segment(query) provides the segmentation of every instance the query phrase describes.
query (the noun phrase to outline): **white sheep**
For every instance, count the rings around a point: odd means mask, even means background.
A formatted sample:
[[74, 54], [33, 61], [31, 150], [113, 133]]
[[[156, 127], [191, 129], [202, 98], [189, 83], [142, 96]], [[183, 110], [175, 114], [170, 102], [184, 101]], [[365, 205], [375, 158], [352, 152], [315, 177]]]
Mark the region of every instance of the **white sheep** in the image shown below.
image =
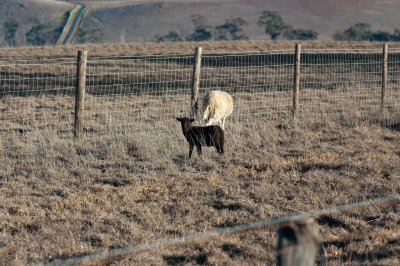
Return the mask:
[[210, 91], [204, 96], [203, 101], [203, 119], [207, 126], [211, 125], [218, 122], [222, 129], [224, 129], [225, 119], [232, 113], [233, 109], [233, 101], [231, 96], [227, 93], [223, 91], [216, 90], [214, 91]]

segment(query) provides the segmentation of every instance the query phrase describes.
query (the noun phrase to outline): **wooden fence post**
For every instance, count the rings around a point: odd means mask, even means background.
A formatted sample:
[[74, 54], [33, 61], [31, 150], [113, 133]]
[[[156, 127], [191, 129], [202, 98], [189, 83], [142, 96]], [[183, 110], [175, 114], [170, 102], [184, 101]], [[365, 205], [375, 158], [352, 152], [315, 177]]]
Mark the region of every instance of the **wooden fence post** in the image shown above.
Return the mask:
[[78, 50], [77, 61], [76, 83], [75, 104], [75, 114], [74, 133], [74, 137], [80, 139], [83, 135], [83, 120], [82, 116], [84, 108], [85, 85], [86, 81], [86, 77], [87, 55], [87, 51]]
[[318, 227], [313, 218], [308, 218], [307, 220], [291, 222], [287, 225], [278, 229], [277, 263], [278, 266], [315, 266], [316, 258], [319, 248], [320, 240]]
[[193, 70], [192, 81], [191, 100], [190, 113], [190, 117], [196, 119], [198, 118], [198, 113], [199, 109], [198, 104], [198, 100], [200, 76], [201, 65], [202, 47], [196, 47], [194, 57], [195, 61]]
[[384, 106], [387, 83], [388, 73], [388, 44], [386, 43], [384, 43], [383, 47], [383, 51], [382, 70], [382, 83], [381, 94], [380, 111], [380, 115], [382, 119], [384, 115]]
[[301, 45], [300, 43], [296, 43], [295, 48], [295, 52], [294, 69], [294, 73], [293, 92], [293, 106], [292, 113], [294, 118], [296, 118], [299, 101], [300, 78], [300, 67]]

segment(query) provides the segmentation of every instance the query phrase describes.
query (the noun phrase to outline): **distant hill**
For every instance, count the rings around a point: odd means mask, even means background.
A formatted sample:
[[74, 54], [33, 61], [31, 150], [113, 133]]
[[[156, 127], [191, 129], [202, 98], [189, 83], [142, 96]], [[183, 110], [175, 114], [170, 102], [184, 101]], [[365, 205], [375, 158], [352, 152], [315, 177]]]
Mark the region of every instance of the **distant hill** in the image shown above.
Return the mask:
[[57, 21], [61, 22], [63, 15], [74, 7], [74, 5], [65, 1], [45, 0], [0, 0], [0, 47], [4, 47], [8, 46], [5, 36], [6, 31], [5, 24], [16, 26], [15, 39], [16, 46], [26, 45], [26, 34], [33, 27], [37, 25], [49, 23], [54, 27], [56, 27]]
[[171, 30], [183, 35], [189, 34], [194, 30], [194, 26], [191, 20], [192, 15], [200, 15], [204, 17], [206, 23], [213, 27], [223, 24], [226, 19], [241, 17], [249, 23], [243, 33], [252, 39], [263, 40], [269, 39], [262, 28], [257, 25], [257, 21], [263, 10], [277, 11], [286, 23], [296, 28], [318, 31], [320, 40], [329, 40], [336, 31], [341, 31], [358, 22], [365, 22], [371, 24], [374, 30], [393, 32], [395, 28], [400, 28], [397, 23], [400, 10], [400, 1], [392, 0], [334, 0], [330, 1], [312, 0], [218, 0], [211, 1], [195, 0], [122, 0], [106, 1], [98, 0], [66, 1], [44, 0], [0, 0], [0, 46], [9, 46], [8, 42], [4, 39], [5, 33], [4, 22], [15, 19], [19, 26], [16, 33], [16, 46], [26, 45], [26, 34], [34, 25], [51, 21], [55, 28], [62, 18], [62, 14], [73, 8], [76, 3], [90, 6], [89, 10], [81, 24], [74, 42], [78, 43], [87, 42], [110, 42], [115, 43], [124, 42], [147, 41], [155, 40], [155, 35], [165, 35]]

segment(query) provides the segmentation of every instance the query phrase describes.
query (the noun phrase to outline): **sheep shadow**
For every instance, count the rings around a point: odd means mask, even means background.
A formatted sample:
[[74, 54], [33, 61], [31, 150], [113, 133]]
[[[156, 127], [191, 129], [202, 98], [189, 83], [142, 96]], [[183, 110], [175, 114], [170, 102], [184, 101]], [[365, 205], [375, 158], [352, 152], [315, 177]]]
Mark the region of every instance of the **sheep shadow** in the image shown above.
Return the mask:
[[349, 231], [351, 230], [351, 227], [339, 219], [335, 218], [331, 216], [325, 215], [321, 215], [321, 216], [316, 219], [316, 220], [320, 226], [328, 226], [332, 228], [337, 228], [339, 227]]
[[[398, 252], [396, 249], [396, 244], [398, 244], [398, 241], [394, 241], [388, 245], [382, 245], [377, 247], [372, 251], [368, 251], [362, 252], [354, 251], [348, 254], [344, 254], [341, 256], [341, 260], [352, 263], [361, 264], [367, 263], [371, 261], [377, 261], [395, 257], [397, 256]], [[353, 242], [358, 242], [362, 243], [366, 239], [355, 239], [351, 240], [341, 240], [325, 241], [321, 243], [321, 250], [327, 250], [330, 246], [334, 246], [340, 249], [344, 249]], [[326, 260], [337, 259], [337, 255], [331, 256], [326, 257], [322, 255], [321, 251], [317, 258], [317, 265], [323, 264]], [[393, 243], [395, 245], [390, 245]]]
[[185, 166], [187, 162], [188, 159], [186, 155], [185, 154], [181, 154], [179, 155], [174, 158], [172, 158], [172, 160], [176, 165], [181, 166]]
[[132, 181], [128, 179], [124, 178], [108, 177], [110, 178], [101, 178], [95, 182], [104, 185], [108, 185], [114, 187], [121, 187], [126, 186], [132, 184]]
[[385, 127], [390, 130], [394, 131], [398, 131], [399, 133], [400, 129], [400, 122], [395, 123], [387, 124]]
[[301, 173], [305, 173], [316, 170], [329, 171], [341, 171], [346, 169], [347, 165], [341, 164], [335, 165], [337, 164], [332, 164], [318, 163], [314, 163], [316, 164], [305, 164], [301, 165], [299, 170]]
[[198, 253], [200, 254], [192, 255], [193, 256], [178, 255], [164, 256], [163, 258], [166, 265], [176, 265], [195, 264], [207, 265], [209, 264], [207, 255], [203, 253]]
[[246, 251], [236, 246], [237, 245], [229, 244], [226, 243], [221, 246], [222, 251], [226, 253], [232, 260], [238, 259], [242, 259], [251, 258], [251, 254], [250, 254]]
[[244, 207], [241, 204], [237, 203], [226, 204], [220, 201], [214, 201], [211, 206], [215, 209], [219, 211], [224, 210], [233, 211], [237, 211], [242, 209]]

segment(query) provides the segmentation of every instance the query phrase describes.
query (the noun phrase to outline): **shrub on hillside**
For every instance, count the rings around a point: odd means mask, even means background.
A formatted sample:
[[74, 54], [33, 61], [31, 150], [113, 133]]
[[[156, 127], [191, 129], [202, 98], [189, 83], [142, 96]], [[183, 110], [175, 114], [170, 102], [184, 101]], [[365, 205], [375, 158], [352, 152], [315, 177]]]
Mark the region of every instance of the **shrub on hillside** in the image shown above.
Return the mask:
[[371, 25], [367, 23], [356, 23], [356, 24], [343, 31], [339, 31], [334, 34], [333, 37], [334, 40], [344, 41], [400, 41], [400, 31], [396, 29], [393, 34], [383, 31], [373, 31]]
[[264, 27], [266, 34], [270, 35], [271, 40], [275, 40], [280, 38], [284, 39], [293, 40], [312, 40], [317, 39], [318, 33], [312, 30], [296, 29], [289, 25], [285, 24], [282, 18], [277, 12], [273, 11], [263, 11], [258, 21], [258, 25]]

